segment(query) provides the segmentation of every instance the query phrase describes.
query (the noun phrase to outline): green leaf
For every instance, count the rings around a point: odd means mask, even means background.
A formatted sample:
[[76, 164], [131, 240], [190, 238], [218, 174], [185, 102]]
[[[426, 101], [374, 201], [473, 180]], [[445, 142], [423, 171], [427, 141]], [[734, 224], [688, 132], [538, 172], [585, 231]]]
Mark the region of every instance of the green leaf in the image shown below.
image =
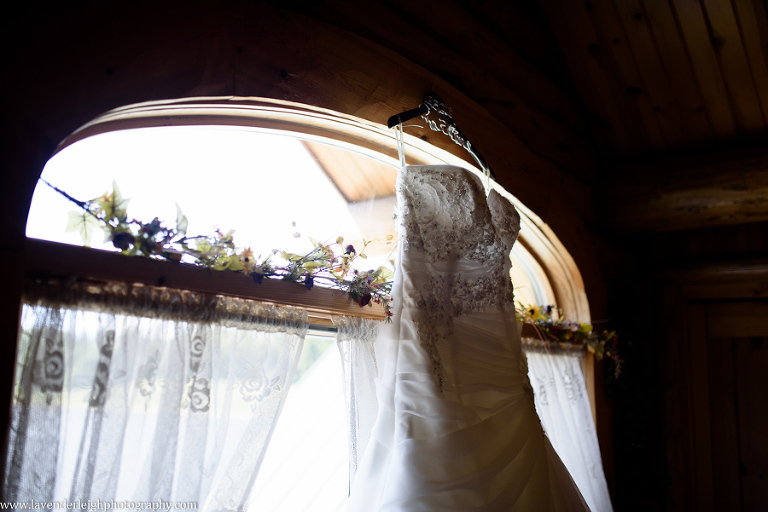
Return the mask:
[[304, 256], [296, 254], [285, 252], [287, 251], [281, 251], [281, 256], [286, 260], [293, 262], [297, 262], [303, 260]]
[[188, 225], [188, 220], [186, 216], [182, 212], [178, 204], [176, 204], [177, 215], [176, 220], [176, 230], [178, 234], [182, 236], [186, 234]]
[[109, 195], [106, 194], [95, 201], [104, 214], [104, 217], [108, 222], [114, 218], [123, 223], [127, 218], [127, 206], [130, 200], [123, 198], [115, 181], [113, 181], [113, 192]]
[[66, 232], [77, 231], [83, 239], [83, 245], [89, 248], [94, 230], [101, 227], [99, 222], [91, 213], [83, 211], [71, 211], [68, 216], [68, 222], [66, 228]]

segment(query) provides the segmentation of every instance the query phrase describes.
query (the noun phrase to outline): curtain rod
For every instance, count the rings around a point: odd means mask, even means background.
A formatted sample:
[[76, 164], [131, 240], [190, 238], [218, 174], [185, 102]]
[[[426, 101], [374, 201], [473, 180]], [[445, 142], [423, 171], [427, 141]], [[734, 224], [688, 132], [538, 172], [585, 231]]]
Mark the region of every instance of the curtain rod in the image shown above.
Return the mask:
[[[237, 311], [227, 311], [209, 300], [187, 302], [180, 299], [184, 296], [192, 296], [213, 298], [218, 297], [226, 301], [236, 301], [242, 303], [251, 303], [258, 309], [249, 313], [258, 313], [259, 306], [269, 308], [269, 304], [231, 297], [219, 296], [197, 292], [169, 290], [167, 296], [160, 288], [145, 286], [137, 286], [127, 283], [97, 283], [81, 280], [71, 280], [65, 283], [55, 280], [33, 280], [26, 281], [24, 293], [25, 299], [31, 302], [56, 303], [61, 306], [77, 306], [95, 310], [115, 308], [119, 311], [148, 314], [152, 316], [177, 316], [181, 319], [202, 319], [209, 316], [238, 318], [242, 316], [242, 307]], [[337, 326], [308, 321], [307, 330], [319, 334], [334, 334], [338, 331]], [[251, 320], [258, 321], [258, 316], [252, 316]], [[304, 308], [289, 307], [298, 311]], [[322, 321], [321, 317], [309, 317]]]
[[308, 326], [308, 331], [318, 331], [324, 334], [334, 334], [338, 332], [337, 326], [331, 326], [319, 324], [311, 323]]

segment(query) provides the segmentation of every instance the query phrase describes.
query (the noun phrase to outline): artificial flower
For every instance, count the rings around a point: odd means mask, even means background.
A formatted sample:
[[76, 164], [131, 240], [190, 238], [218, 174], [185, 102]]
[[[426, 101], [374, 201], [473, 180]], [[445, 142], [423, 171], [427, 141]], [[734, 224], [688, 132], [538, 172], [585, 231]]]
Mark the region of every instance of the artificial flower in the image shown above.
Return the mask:
[[[42, 179], [42, 181], [77, 205], [81, 210], [70, 215], [69, 229], [79, 231], [87, 245], [95, 228], [101, 228], [105, 235], [105, 239], [126, 254], [180, 262], [182, 257], [191, 258], [195, 264], [213, 269], [239, 272], [250, 276], [257, 285], [265, 278], [277, 278], [294, 282], [301, 282], [310, 290], [319, 279], [336, 288], [346, 291], [354, 301], [363, 306], [374, 303], [383, 305], [386, 320], [390, 321], [392, 314], [389, 295], [393, 273], [385, 268], [363, 271], [352, 267], [353, 261], [366, 259], [365, 249], [372, 241], [364, 240], [360, 252], [351, 244], [344, 245], [344, 237], [337, 237], [336, 244], [342, 254], [335, 254], [333, 244], [321, 243], [309, 237], [313, 247], [308, 253], [290, 253], [275, 249], [265, 258], [255, 258], [250, 248], [238, 249], [234, 241], [234, 231], [216, 230], [213, 236], [187, 236], [188, 220], [176, 204], [176, 228], [165, 227], [157, 217], [147, 224], [136, 219], [128, 220], [127, 209], [128, 200], [122, 197], [115, 182], [112, 192], [90, 201], [80, 201]], [[288, 264], [282, 265], [270, 263], [271, 257], [279, 253]], [[386, 243], [391, 243], [391, 234]], [[296, 231], [295, 236], [302, 236]]]

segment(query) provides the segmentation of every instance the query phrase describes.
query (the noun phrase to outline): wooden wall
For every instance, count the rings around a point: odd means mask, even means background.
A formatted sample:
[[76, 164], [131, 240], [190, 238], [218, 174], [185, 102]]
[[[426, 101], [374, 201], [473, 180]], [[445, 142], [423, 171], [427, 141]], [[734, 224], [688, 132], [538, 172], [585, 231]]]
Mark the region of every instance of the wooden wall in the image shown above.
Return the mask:
[[[763, 309], [768, 302], [768, 223], [749, 224], [683, 229], [658, 233], [638, 232], [614, 236], [613, 248], [620, 248], [621, 254], [605, 266], [611, 301], [608, 313], [629, 343], [621, 348], [626, 361], [625, 374], [610, 387], [614, 408], [616, 483], [614, 495], [616, 510], [759, 510], [768, 493], [758, 475], [765, 470], [768, 459], [759, 447], [764, 434], [745, 431], [745, 422], [735, 414], [739, 390], [748, 389], [754, 379], [768, 370], [759, 340], [768, 336]], [[766, 404], [762, 384], [756, 384], [754, 393], [742, 394], [740, 407], [758, 408], [746, 424], [757, 426], [767, 419], [759, 406]], [[742, 373], [737, 365], [745, 362], [744, 356], [755, 365]], [[731, 442], [740, 437], [748, 449]], [[727, 496], [741, 496], [731, 503]], [[721, 436], [727, 426], [730, 433]], [[742, 487], [750, 492], [742, 495]]]

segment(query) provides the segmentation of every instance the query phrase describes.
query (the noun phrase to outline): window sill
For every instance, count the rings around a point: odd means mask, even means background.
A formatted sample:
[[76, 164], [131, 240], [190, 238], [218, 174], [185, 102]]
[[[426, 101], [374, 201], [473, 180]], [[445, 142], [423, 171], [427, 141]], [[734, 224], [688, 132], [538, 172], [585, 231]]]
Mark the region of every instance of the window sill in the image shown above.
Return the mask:
[[341, 315], [362, 317], [381, 320], [386, 317], [380, 304], [362, 308], [343, 291], [318, 287], [308, 290], [302, 284], [268, 279], [264, 279], [261, 284], [256, 284], [250, 277], [234, 272], [218, 271], [197, 267], [193, 265], [126, 256], [122, 254], [28, 238], [26, 242], [25, 261], [25, 274], [27, 278], [61, 279], [109, 280], [172, 288], [231, 296], [264, 302], [299, 307], [307, 310], [312, 324], [331, 325], [330, 317]]

